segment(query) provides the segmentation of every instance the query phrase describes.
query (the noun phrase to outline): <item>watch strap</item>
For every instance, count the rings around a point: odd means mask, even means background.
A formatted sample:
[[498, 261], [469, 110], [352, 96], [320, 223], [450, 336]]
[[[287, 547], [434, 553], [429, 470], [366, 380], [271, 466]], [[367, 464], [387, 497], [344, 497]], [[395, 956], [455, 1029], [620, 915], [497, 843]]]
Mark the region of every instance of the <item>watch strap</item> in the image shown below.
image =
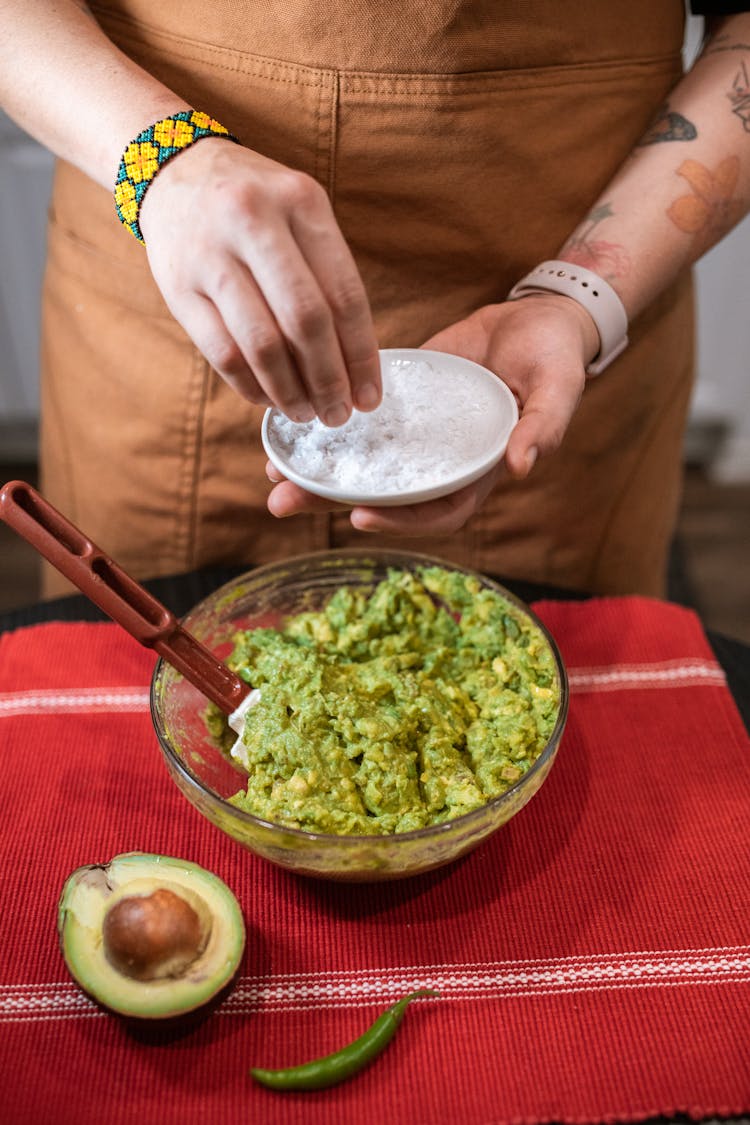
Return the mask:
[[507, 299], [514, 300], [531, 293], [555, 292], [573, 298], [588, 311], [596, 326], [600, 340], [600, 351], [587, 366], [586, 373], [593, 376], [601, 373], [628, 345], [628, 320], [626, 311], [618, 295], [609, 283], [587, 268], [559, 260], [549, 260], [540, 264], [533, 269], [512, 288]]

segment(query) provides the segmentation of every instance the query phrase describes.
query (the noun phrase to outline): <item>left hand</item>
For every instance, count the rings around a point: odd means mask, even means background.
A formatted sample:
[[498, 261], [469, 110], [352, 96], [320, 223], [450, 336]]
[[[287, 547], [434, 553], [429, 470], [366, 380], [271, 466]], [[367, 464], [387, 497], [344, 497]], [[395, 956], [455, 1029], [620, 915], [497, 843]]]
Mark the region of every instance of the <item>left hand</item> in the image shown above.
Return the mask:
[[[438, 536], [457, 532], [478, 509], [503, 474], [521, 480], [530, 473], [538, 457], [551, 453], [560, 445], [584, 389], [586, 365], [599, 350], [599, 336], [587, 311], [573, 299], [551, 293], [527, 295], [516, 301], [484, 307], [425, 341], [424, 348], [461, 355], [496, 372], [512, 389], [520, 406], [520, 419], [512, 433], [503, 459], [485, 476], [455, 493], [419, 504], [389, 508], [352, 507], [350, 520], [357, 530], [413, 537], [417, 525], [421, 536]], [[346, 510], [346, 506], [312, 495], [290, 482], [269, 462], [265, 471], [275, 486], [268, 497], [268, 511], [279, 517], [336, 510]]]

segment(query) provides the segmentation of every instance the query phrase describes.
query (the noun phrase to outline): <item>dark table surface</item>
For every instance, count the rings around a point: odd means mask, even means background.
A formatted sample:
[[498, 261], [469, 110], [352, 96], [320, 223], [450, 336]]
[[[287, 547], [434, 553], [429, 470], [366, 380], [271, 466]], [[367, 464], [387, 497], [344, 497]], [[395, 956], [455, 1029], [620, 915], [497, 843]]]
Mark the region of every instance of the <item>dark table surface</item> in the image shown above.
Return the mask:
[[[194, 605], [223, 584], [247, 571], [247, 566], [224, 566], [204, 569], [182, 574], [158, 578], [143, 583], [151, 593], [179, 617], [188, 612]], [[42, 602], [0, 614], [0, 632], [49, 621], [92, 621], [107, 620], [106, 616], [83, 595], [71, 595], [66, 597]], [[750, 732], [750, 645], [707, 629], [707, 636], [717, 659], [725, 673], [729, 687], [746, 727]], [[509, 579], [498, 578], [500, 582], [514, 594], [529, 603], [542, 599], [563, 600], [578, 600], [590, 596], [583, 593]]]

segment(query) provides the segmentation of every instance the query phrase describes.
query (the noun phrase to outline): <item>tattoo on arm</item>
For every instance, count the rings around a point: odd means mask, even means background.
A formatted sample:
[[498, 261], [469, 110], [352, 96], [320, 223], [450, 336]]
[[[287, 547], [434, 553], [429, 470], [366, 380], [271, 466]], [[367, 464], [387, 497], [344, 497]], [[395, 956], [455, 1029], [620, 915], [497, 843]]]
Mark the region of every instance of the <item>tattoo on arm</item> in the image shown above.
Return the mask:
[[740, 167], [739, 157], [735, 155], [723, 159], [713, 170], [694, 160], [685, 160], [676, 171], [690, 186], [692, 194], [684, 195], [675, 200], [667, 210], [667, 215], [678, 229], [693, 236], [699, 253], [703, 253], [724, 235], [741, 216], [742, 210], [741, 202], [733, 197], [738, 182]]
[[564, 260], [592, 270], [608, 281], [625, 276], [629, 273], [631, 264], [629, 256], [621, 245], [593, 237], [596, 227], [604, 220], [614, 215], [611, 205], [606, 202], [592, 209], [583, 222], [566, 243], [561, 253]]
[[734, 79], [731, 90], [727, 96], [732, 107], [732, 111], [741, 121], [746, 132], [750, 132], [750, 76], [744, 60]]
[[693, 123], [678, 112], [670, 110], [666, 102], [660, 109], [644, 135], [635, 147], [643, 147], [662, 142], [685, 141], [693, 141], [697, 136], [697, 130]]

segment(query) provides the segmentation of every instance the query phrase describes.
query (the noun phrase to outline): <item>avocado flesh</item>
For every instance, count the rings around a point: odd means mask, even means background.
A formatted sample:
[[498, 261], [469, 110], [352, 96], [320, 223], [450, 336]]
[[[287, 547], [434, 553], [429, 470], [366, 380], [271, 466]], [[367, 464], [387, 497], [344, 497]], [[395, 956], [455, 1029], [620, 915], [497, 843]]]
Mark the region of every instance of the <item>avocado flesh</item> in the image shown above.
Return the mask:
[[[107, 865], [86, 865], [75, 870], [65, 882], [58, 905], [58, 929], [62, 954], [70, 973], [82, 989], [107, 1008], [123, 1015], [151, 1020], [171, 1018], [203, 1006], [221, 991], [235, 975], [245, 947], [245, 927], [240, 907], [234, 895], [222, 880], [195, 863], [172, 857], [134, 852], [116, 856]], [[209, 935], [203, 949], [179, 974], [152, 980], [137, 980], [122, 973], [109, 961], [103, 939], [104, 918], [111, 907], [129, 896], [147, 896], [164, 887], [188, 902], [205, 923]]]

